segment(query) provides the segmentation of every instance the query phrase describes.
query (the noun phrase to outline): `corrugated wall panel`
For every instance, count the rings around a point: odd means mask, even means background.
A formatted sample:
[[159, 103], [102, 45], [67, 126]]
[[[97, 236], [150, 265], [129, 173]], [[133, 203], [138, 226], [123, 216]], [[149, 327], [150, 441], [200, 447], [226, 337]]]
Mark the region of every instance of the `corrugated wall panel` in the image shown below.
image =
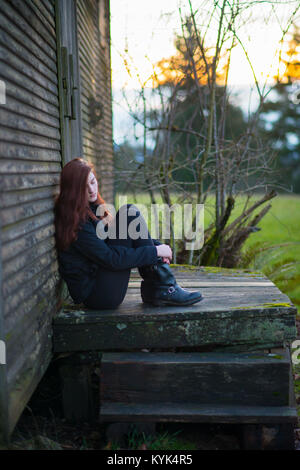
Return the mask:
[[[100, 0], [105, 2], [106, 16], [107, 46], [104, 50], [100, 44], [99, 31], [99, 22], [98, 18], [99, 4], [98, 0], [77, 0], [78, 28], [78, 38], [80, 65], [81, 87], [81, 106], [83, 141], [84, 157], [94, 164], [100, 184], [100, 191], [105, 200], [113, 204], [113, 158], [112, 135], [112, 120], [111, 99], [109, 31], [109, 0]], [[103, 106], [103, 118], [94, 126], [91, 125], [91, 97]]]
[[13, 257], [18, 257], [26, 251], [31, 250], [39, 243], [43, 240], [51, 236], [53, 236], [54, 232], [53, 220], [53, 216], [46, 215], [46, 217], [39, 218], [39, 223], [38, 230], [34, 230], [33, 232], [25, 233], [23, 236], [16, 240], [12, 239], [12, 240], [5, 243], [5, 250], [2, 249], [2, 257], [3, 263], [6, 262]]
[[61, 169], [61, 152], [56, 50], [55, 15], [53, 0], [13, 0], [2, 0], [0, 4], [0, 78], [6, 84], [6, 104], [0, 107], [0, 206], [3, 316], [7, 353], [8, 428], [12, 429], [48, 365], [51, 358], [52, 345], [51, 336], [51, 321], [57, 307], [59, 283], [54, 238], [54, 223], [53, 206]]

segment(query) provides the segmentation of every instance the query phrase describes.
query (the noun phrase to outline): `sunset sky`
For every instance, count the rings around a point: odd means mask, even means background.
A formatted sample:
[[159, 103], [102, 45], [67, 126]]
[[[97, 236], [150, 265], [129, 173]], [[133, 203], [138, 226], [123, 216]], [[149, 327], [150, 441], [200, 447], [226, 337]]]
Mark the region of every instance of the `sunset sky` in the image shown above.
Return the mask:
[[[151, 76], [153, 64], [163, 58], [167, 58], [175, 53], [174, 40], [174, 35], [181, 32], [181, 24], [178, 9], [180, 5], [183, 11], [188, 11], [188, 0], [111, 0], [111, 45], [112, 83], [114, 94], [114, 109], [119, 105], [117, 119], [115, 115], [115, 137], [119, 132], [119, 128], [122, 124], [122, 120], [126, 120], [125, 106], [121, 102], [119, 91], [123, 86], [126, 90], [134, 89], [140, 89], [139, 81], [144, 82]], [[245, 0], [239, 0], [243, 8], [251, 3], [252, 7], [246, 8], [240, 20], [239, 36], [245, 47], [257, 78], [261, 84], [268, 82], [272, 82], [272, 78], [278, 69], [278, 55], [283, 30], [287, 28], [288, 20], [299, 5], [299, 0], [276, 0], [272, 2], [261, 0], [249, 2]], [[253, 74], [241, 46], [237, 45], [233, 50], [229, 78], [229, 83], [233, 88], [248, 90], [246, 95], [240, 100], [244, 109], [256, 106], [258, 96], [254, 88], [250, 94], [250, 87], [254, 85]], [[203, 18], [208, 17], [213, 5], [213, 0], [192, 0], [193, 10], [199, 9], [199, 22]], [[207, 44], [214, 44], [217, 30], [217, 23], [213, 22], [207, 33]], [[124, 51], [127, 47], [130, 57], [126, 57], [131, 69], [131, 78], [128, 74], [124, 65]], [[300, 22], [300, 9], [296, 16], [298, 25]], [[206, 28], [205, 18], [202, 30]]]
[[[152, 64], [164, 57], [168, 57], [174, 53], [174, 34], [181, 31], [180, 18], [178, 11], [178, 5], [182, 7], [183, 11], [187, 11], [188, 0], [111, 0], [112, 73], [113, 86], [118, 88], [125, 84], [130, 87], [137, 87], [137, 79], [129, 79], [120, 54], [124, 53], [126, 45], [142, 80], [146, 80], [151, 74]], [[299, 0], [283, 1], [278, 0], [273, 2], [259, 1], [252, 2], [253, 6], [245, 10], [243, 18], [246, 23], [239, 31], [239, 35], [244, 43], [258, 79], [264, 80], [270, 72], [275, 72], [278, 65], [278, 52], [282, 29], [286, 28], [288, 19], [299, 3]], [[230, 77], [230, 83], [238, 85], [252, 83], [253, 79], [251, 71], [241, 47], [237, 45], [232, 57], [232, 65]], [[192, 0], [193, 8], [196, 9], [200, 6], [209, 13], [214, 0]], [[210, 30], [212, 41], [216, 30], [216, 24], [212, 23]], [[246, 5], [244, 0], [239, 4]]]

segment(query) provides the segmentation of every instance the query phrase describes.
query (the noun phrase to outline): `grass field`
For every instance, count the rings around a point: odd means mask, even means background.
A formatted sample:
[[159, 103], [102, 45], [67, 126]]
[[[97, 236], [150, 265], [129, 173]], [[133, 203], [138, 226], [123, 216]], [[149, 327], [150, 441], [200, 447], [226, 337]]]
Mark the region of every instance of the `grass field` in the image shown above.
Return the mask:
[[[265, 204], [271, 203], [272, 207], [258, 225], [261, 230], [250, 235], [243, 247], [244, 260], [240, 267], [247, 267], [262, 271], [266, 275], [274, 282], [281, 291], [288, 295], [291, 300], [297, 307], [300, 315], [300, 196], [294, 195], [279, 195]], [[204, 208], [204, 223], [205, 227], [209, 225], [213, 217], [214, 211], [214, 196], [208, 198]], [[245, 202], [245, 197], [239, 196], [236, 201], [235, 206], [229, 221], [230, 222], [236, 218], [241, 212]], [[149, 204], [150, 200], [148, 194], [139, 194], [137, 198], [127, 196], [127, 203]], [[254, 212], [251, 218], [260, 211], [262, 206]], [[116, 201], [116, 208], [119, 208], [119, 200], [117, 196]], [[253, 202], [261, 197], [258, 195], [252, 198]], [[173, 197], [172, 203], [176, 203], [176, 197]], [[158, 197], [157, 203], [162, 203]]]
[[258, 225], [262, 230], [252, 234], [247, 241], [243, 250], [254, 254], [252, 261], [249, 262], [249, 267], [263, 271], [277, 286], [281, 291], [287, 294], [298, 309], [298, 314], [300, 314], [300, 196], [276, 196], [272, 203], [272, 207]]
[[[267, 276], [275, 283], [280, 290], [289, 296], [291, 300], [298, 308], [298, 314], [300, 314], [300, 196], [294, 195], [278, 195], [269, 202], [272, 206], [268, 213], [265, 215], [258, 225], [261, 230], [253, 233], [249, 236], [243, 247], [244, 261], [240, 267], [247, 267], [262, 271]], [[232, 215], [230, 221], [240, 214], [246, 198], [240, 197], [237, 201]], [[205, 213], [205, 225], [207, 225], [211, 219], [211, 213], [213, 209], [213, 199], [208, 201]], [[257, 209], [254, 214], [258, 213], [262, 209]], [[256, 197], [253, 201], [260, 198]]]

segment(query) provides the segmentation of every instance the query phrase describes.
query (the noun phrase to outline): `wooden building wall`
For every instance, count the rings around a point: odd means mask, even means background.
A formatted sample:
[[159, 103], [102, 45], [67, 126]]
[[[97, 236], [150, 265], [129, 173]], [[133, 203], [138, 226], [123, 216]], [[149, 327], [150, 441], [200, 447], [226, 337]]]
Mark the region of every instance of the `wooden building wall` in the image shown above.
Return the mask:
[[109, 0], [77, 0], [78, 36], [78, 42], [80, 65], [81, 87], [81, 106], [83, 149], [84, 156], [94, 164], [99, 181], [101, 194], [107, 202], [113, 203], [113, 162], [112, 129], [111, 84], [110, 51]]
[[[54, 242], [54, 216], [53, 212], [54, 196], [57, 192], [62, 161], [61, 131], [57, 58], [55, 0], [0, 0], [0, 78], [6, 85], [6, 103], [0, 105], [0, 281], [1, 285], [0, 306], [0, 340], [4, 340], [6, 345], [6, 365], [0, 365], [0, 438], [12, 431], [19, 417], [48, 366], [52, 356], [52, 317], [56, 313], [60, 300], [60, 286]], [[106, 48], [99, 43], [98, 18], [99, 4], [98, 0], [77, 0], [78, 24], [78, 38], [80, 62], [83, 152], [82, 156], [95, 164], [100, 180], [100, 189], [108, 202], [113, 202], [113, 174], [109, 40], [109, 1], [104, 0], [106, 12]], [[104, 117], [98, 122], [92, 119], [96, 100], [104, 104]]]
[[2, 395], [6, 396], [6, 408], [2, 410], [2, 427], [12, 429], [50, 361], [52, 348], [51, 335], [51, 321], [57, 300], [58, 281], [56, 255], [54, 245], [53, 196], [58, 184], [61, 167], [59, 109], [57, 79], [55, 18], [53, 1], [28, 0], [24, 1], [0, 0], [0, 78], [6, 84], [6, 104], [0, 106], [0, 205], [2, 284], [2, 321], [6, 346], [6, 372], [1, 374]]

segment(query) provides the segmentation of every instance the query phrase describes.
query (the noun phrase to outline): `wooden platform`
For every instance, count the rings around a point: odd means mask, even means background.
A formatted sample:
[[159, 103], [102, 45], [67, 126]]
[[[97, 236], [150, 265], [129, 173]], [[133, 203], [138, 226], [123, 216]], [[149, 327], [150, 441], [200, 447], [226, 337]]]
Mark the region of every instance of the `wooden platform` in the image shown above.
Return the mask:
[[186, 307], [154, 307], [141, 303], [140, 286], [141, 279], [136, 269], [132, 271], [128, 291], [124, 301], [117, 310], [96, 311], [69, 304], [65, 305], [64, 309], [53, 321], [54, 352], [98, 350], [102, 351], [111, 350], [126, 350], [146, 348], [202, 347], [215, 349], [222, 348], [253, 350], [264, 348], [280, 347], [283, 343], [293, 341], [296, 334], [295, 319], [296, 309], [287, 296], [280, 291], [272, 282], [261, 273], [230, 269], [173, 267], [178, 284], [182, 287], [192, 290], [200, 290], [205, 298], [200, 303]]
[[155, 307], [143, 304], [140, 295], [141, 279], [136, 269], [132, 271], [128, 291], [124, 301], [118, 309], [97, 311], [68, 303], [53, 322], [53, 344], [55, 353], [66, 353], [67, 358], [62, 360], [61, 372], [65, 414], [67, 418], [82, 418], [90, 416], [93, 408], [89, 385], [89, 364], [96, 361], [100, 372], [100, 422], [168, 422], [236, 423], [243, 426], [245, 448], [293, 448], [293, 429], [297, 419], [289, 345], [296, 337], [295, 317], [297, 310], [286, 295], [261, 273], [242, 270], [172, 266], [179, 286], [192, 290], [200, 290], [205, 299], [197, 304], [186, 307]]

